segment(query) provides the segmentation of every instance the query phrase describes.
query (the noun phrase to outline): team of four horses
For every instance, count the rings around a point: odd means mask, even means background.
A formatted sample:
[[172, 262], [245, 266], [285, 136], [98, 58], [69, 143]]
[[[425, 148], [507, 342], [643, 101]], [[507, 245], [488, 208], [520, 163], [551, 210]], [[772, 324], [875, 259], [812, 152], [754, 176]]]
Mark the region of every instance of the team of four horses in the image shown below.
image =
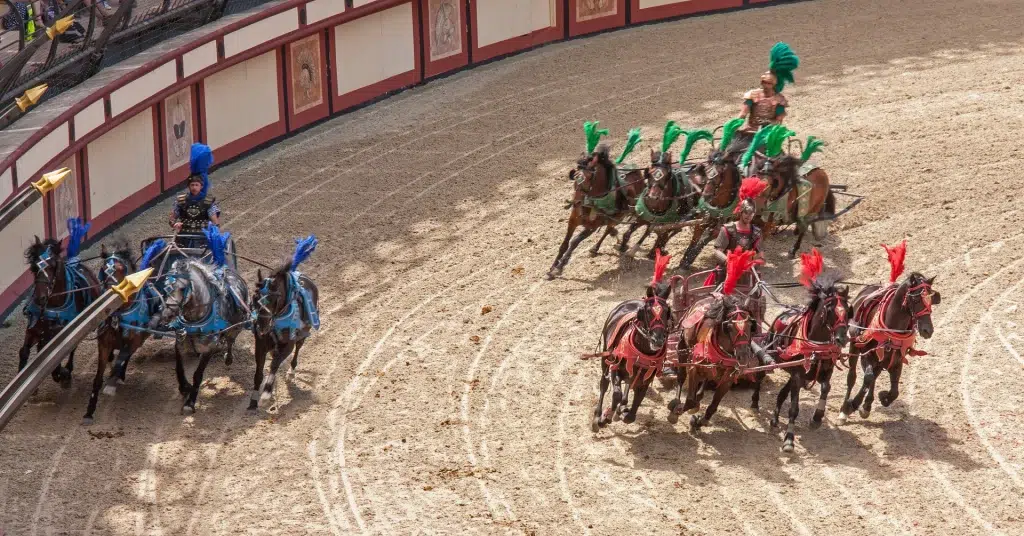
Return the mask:
[[[665, 277], [670, 257], [662, 254], [669, 239], [686, 226], [694, 231], [679, 268], [687, 270], [722, 225], [729, 222], [744, 197], [751, 198], [757, 208], [754, 220], [769, 236], [792, 224], [798, 236], [789, 256], [794, 259], [808, 228], [819, 241], [826, 236], [828, 222], [857, 205], [859, 197], [837, 214], [835, 197], [846, 188], [829, 184], [828, 174], [809, 159], [824, 143], [810, 136], [805, 146], [793, 138], [795, 133], [779, 123], [762, 127], [747, 145], [731, 141], [744, 120], [738, 118], [723, 125], [721, 138], [706, 130], [685, 131], [671, 121], [665, 126], [660, 151], [651, 150], [650, 166], [639, 170], [619, 167], [640, 141], [640, 129], [630, 131], [624, 150], [613, 162], [596, 123], [586, 123], [587, 149], [568, 176], [575, 186], [566, 235], [548, 277], [560, 275], [576, 246], [602, 226], [605, 231], [590, 251], [595, 255], [605, 237], [616, 234], [615, 226], [629, 224], [618, 246], [619, 253], [634, 254], [649, 233], [657, 236], [649, 257], [655, 260], [654, 276], [643, 299], [625, 301], [612, 310], [604, 325], [598, 351], [583, 358], [600, 358], [602, 374], [591, 426], [594, 432], [616, 420], [632, 423], [654, 377], [672, 372], [676, 377], [676, 393], [668, 405], [668, 420], [674, 424], [682, 413], [691, 412], [690, 427], [694, 432], [709, 422], [725, 394], [740, 380], [753, 383], [752, 408], [758, 409], [761, 383], [766, 374], [782, 368], [790, 377], [779, 393], [770, 423], [775, 427], [787, 396], [791, 402], [782, 450], [793, 452], [800, 391], [820, 383], [820, 396], [810, 424], [816, 429], [823, 420], [833, 371], [842, 364], [848, 365], [847, 388], [838, 423], [843, 424], [856, 409], [867, 419], [873, 403], [876, 377], [885, 369], [892, 387], [878, 394], [882, 406], [889, 406], [898, 396], [899, 379], [908, 356], [924, 355], [913, 347], [918, 333], [926, 339], [932, 335], [931, 309], [941, 301], [932, 279], [914, 271], [902, 279], [907, 243], [885, 248], [891, 265], [888, 285], [867, 285], [851, 300], [838, 272], [827, 270], [817, 249], [801, 254], [799, 282], [782, 286], [804, 286], [810, 295], [804, 305], [787, 307], [770, 323], [765, 323], [766, 298], [776, 299], [769, 284], [760, 279], [754, 252], [737, 248], [726, 255], [724, 282], [704, 272]], [[686, 160], [696, 143], [703, 140], [712, 143], [707, 158], [696, 162]], [[680, 136], [686, 139], [678, 161], [674, 163], [669, 148]], [[702, 416], [697, 412], [705, 389], [713, 389], [714, 395]], [[640, 226], [646, 229], [638, 242], [629, 249], [629, 239]], [[854, 394], [858, 363], [864, 375], [860, 389]], [[612, 405], [604, 410], [604, 398], [612, 386]], [[790, 152], [795, 142], [800, 152]]]
[[[34, 278], [33, 291], [23, 311], [28, 318], [24, 343], [19, 354], [19, 370], [26, 366], [33, 344], [40, 351], [57, 333], [98, 297], [102, 289], [120, 283], [126, 276], [151, 267], [153, 271], [138, 294], [99, 326], [96, 336], [98, 351], [97, 368], [83, 424], [92, 424], [100, 392], [115, 394], [117, 384], [125, 380], [128, 361], [147, 339], [169, 337], [175, 339], [176, 373], [185, 414], [194, 413], [206, 366], [214, 355], [225, 355], [226, 365], [232, 362], [234, 341], [243, 330], [251, 330], [255, 339], [255, 376], [248, 409], [258, 410], [260, 402], [273, 397], [277, 370], [285, 359], [293, 353], [289, 375], [295, 373], [299, 351], [311, 331], [319, 328], [318, 288], [298, 267], [316, 249], [317, 238], [297, 239], [292, 257], [274, 268], [249, 260], [271, 270], [266, 278], [258, 269], [254, 294], [237, 272], [237, 257], [230, 234], [211, 224], [200, 235], [180, 235], [146, 239], [140, 248], [141, 258], [135, 257], [128, 242], [119, 243], [112, 249], [102, 246], [99, 272], [94, 272], [79, 255], [80, 246], [91, 225], [77, 218], [68, 220], [68, 246], [55, 239], [39, 240], [38, 236], [25, 254]], [[59, 364], [53, 372], [53, 379], [67, 389], [71, 383], [75, 355], [72, 351], [65, 364]], [[185, 373], [184, 356], [199, 357], [191, 383]], [[270, 372], [264, 379], [266, 354], [272, 353]], [[112, 367], [106, 380], [104, 374], [107, 366]]]

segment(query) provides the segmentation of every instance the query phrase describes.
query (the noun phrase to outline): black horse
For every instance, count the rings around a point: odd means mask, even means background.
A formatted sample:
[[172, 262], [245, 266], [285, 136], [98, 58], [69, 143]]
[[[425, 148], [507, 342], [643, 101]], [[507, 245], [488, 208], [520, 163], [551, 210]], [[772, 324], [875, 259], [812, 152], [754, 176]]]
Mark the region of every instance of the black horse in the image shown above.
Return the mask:
[[[850, 331], [850, 357], [846, 395], [837, 424], [844, 424], [853, 411], [859, 409], [861, 418], [867, 418], [870, 414], [874, 396], [874, 386], [879, 374], [883, 369], [888, 371], [891, 384], [890, 390], [879, 392], [879, 400], [884, 407], [888, 407], [899, 395], [899, 381], [907, 355], [921, 355], [912, 348], [918, 333], [927, 340], [931, 337], [934, 329], [931, 317], [932, 307], [941, 303], [941, 294], [932, 288], [935, 277], [928, 278], [914, 271], [899, 284], [892, 283], [886, 287], [872, 285], [864, 288], [853, 301], [853, 325]], [[862, 386], [854, 398], [850, 397], [857, 375], [858, 359], [864, 374]]]

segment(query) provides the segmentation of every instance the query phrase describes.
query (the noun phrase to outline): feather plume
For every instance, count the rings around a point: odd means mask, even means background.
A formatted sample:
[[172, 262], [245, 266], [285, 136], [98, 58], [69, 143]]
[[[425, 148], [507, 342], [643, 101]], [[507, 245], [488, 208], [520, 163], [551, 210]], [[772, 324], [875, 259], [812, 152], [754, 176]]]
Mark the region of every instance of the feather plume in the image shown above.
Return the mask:
[[777, 42], [770, 51], [769, 68], [776, 76], [777, 80], [775, 88], [776, 92], [781, 92], [787, 83], [795, 83], [793, 71], [798, 68], [800, 63], [799, 58], [793, 51], [788, 44], [781, 42]]
[[628, 133], [626, 144], [622, 152], [615, 161], [617, 165], [622, 163], [625, 159], [631, 153], [641, 140], [641, 132], [639, 128], [633, 128]]
[[311, 256], [315, 249], [318, 243], [318, 241], [315, 235], [310, 235], [304, 239], [296, 239], [296, 248], [292, 260], [290, 268], [293, 271], [297, 269], [299, 265]]
[[706, 130], [698, 130], [694, 131], [681, 131], [686, 137], [684, 148], [680, 154], [679, 159], [680, 164], [684, 163], [696, 142], [702, 140], [713, 141], [713, 134]]
[[815, 152], [821, 152], [822, 148], [825, 144], [825, 142], [813, 136], [809, 136], [807, 140], [806, 146], [800, 157], [801, 161], [806, 162]]
[[778, 155], [782, 152], [784, 142], [788, 138], [797, 134], [783, 125], [771, 125], [765, 139], [765, 155], [772, 158]]
[[656, 250], [656, 254], [654, 272], [651, 285], [655, 285], [661, 281], [665, 273], [670, 261], [671, 255], [662, 255], [660, 248]]
[[730, 120], [723, 125], [723, 132], [722, 137], [718, 146], [720, 150], [726, 150], [731, 142], [737, 130], [742, 126], [745, 121], [743, 118], [735, 118]]
[[599, 142], [601, 137], [609, 134], [609, 129], [598, 129], [599, 121], [591, 122], [584, 122], [584, 130], [586, 135], [587, 147], [587, 154], [593, 153]]
[[674, 144], [678, 137], [684, 133], [683, 129], [676, 124], [674, 120], [671, 120], [666, 123], [663, 135], [661, 151], [664, 153], [668, 151], [670, 147]]
[[738, 194], [738, 203], [733, 213], [739, 213], [742, 209], [742, 204], [745, 199], [756, 199], [769, 187], [769, 183], [756, 177], [749, 177], [744, 179], [741, 183]]
[[66, 256], [70, 259], [78, 256], [82, 242], [91, 227], [91, 222], [86, 223], [80, 218], [70, 218], [66, 221], [69, 234], [68, 243], [66, 249]]
[[166, 242], [162, 239], [158, 239], [153, 242], [150, 245], [145, 251], [139, 266], [139, 270], [144, 270], [148, 268], [154, 257], [166, 248]]
[[199, 143], [195, 143], [191, 146], [190, 157], [190, 170], [191, 174], [200, 176], [203, 180], [203, 187], [199, 194], [195, 196], [189, 194], [189, 198], [193, 200], [206, 198], [209, 188], [209, 179], [208, 172], [214, 161], [211, 148], [207, 145]]
[[899, 245], [892, 247], [882, 244], [882, 246], [887, 252], [888, 258], [890, 265], [890, 283], [895, 283], [904, 270], [904, 264], [906, 253], [906, 240], [903, 240]]
[[230, 237], [230, 232], [221, 233], [216, 225], [209, 225], [203, 231], [207, 240], [208, 248], [212, 255], [216, 265], [223, 266], [226, 264], [226, 252], [228, 241]]
[[744, 251], [738, 245], [737, 248], [727, 254], [726, 271], [726, 277], [723, 286], [722, 294], [731, 295], [743, 274], [752, 267], [763, 263], [763, 261], [754, 259], [756, 252], [752, 250]]
[[801, 284], [809, 288], [813, 285], [814, 282], [824, 269], [824, 263], [822, 255], [816, 248], [812, 248], [811, 254], [801, 254], [801, 274], [799, 280]]
[[756, 151], [764, 144], [769, 131], [769, 127], [761, 127], [756, 133], [741, 160], [741, 167], [746, 168], [750, 163]]

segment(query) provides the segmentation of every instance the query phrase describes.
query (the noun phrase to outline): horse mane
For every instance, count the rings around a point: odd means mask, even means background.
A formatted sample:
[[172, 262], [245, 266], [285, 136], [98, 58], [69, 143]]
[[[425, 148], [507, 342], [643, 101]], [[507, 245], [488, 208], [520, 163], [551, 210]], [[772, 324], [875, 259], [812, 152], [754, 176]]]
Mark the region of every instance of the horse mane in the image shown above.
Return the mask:
[[836, 290], [836, 286], [842, 279], [842, 274], [835, 270], [826, 270], [817, 276], [808, 288], [810, 299], [808, 303], [808, 309], [813, 311], [818, 307], [822, 294], [827, 294]]
[[133, 252], [130, 241], [124, 237], [118, 237], [112, 242], [113, 251], [107, 250], [105, 246], [101, 249], [101, 255], [104, 261], [108, 260], [111, 256], [115, 256], [123, 260], [131, 271], [136, 271], [136, 264], [133, 258]]
[[35, 263], [47, 249], [52, 249], [56, 257], [60, 257], [63, 251], [60, 241], [51, 238], [40, 242], [34, 242], [26, 249], [24, 254], [26, 261], [30, 266], [31, 272], [36, 272], [38, 268]]
[[796, 185], [798, 180], [798, 173], [802, 163], [799, 157], [784, 153], [773, 162], [773, 166], [779, 171], [779, 175], [784, 184], [792, 185]]

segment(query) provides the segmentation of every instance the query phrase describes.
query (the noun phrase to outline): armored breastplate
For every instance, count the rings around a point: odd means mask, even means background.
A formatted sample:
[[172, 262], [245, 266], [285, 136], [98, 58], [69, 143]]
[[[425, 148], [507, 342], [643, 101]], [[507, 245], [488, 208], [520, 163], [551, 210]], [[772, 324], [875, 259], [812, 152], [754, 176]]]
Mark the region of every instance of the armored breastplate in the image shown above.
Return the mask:
[[755, 101], [751, 113], [751, 121], [753, 126], [758, 127], [770, 124], [776, 118], [776, 104], [775, 99], [762, 97], [760, 100]]
[[745, 251], [751, 250], [759, 237], [759, 232], [756, 228], [752, 228], [750, 233], [741, 233], [733, 223], [728, 229], [729, 243], [727, 251], [731, 251], [738, 247]]
[[191, 234], [201, 234], [209, 220], [208, 212], [212, 202], [209, 198], [195, 201], [185, 199], [181, 208], [182, 233]]

